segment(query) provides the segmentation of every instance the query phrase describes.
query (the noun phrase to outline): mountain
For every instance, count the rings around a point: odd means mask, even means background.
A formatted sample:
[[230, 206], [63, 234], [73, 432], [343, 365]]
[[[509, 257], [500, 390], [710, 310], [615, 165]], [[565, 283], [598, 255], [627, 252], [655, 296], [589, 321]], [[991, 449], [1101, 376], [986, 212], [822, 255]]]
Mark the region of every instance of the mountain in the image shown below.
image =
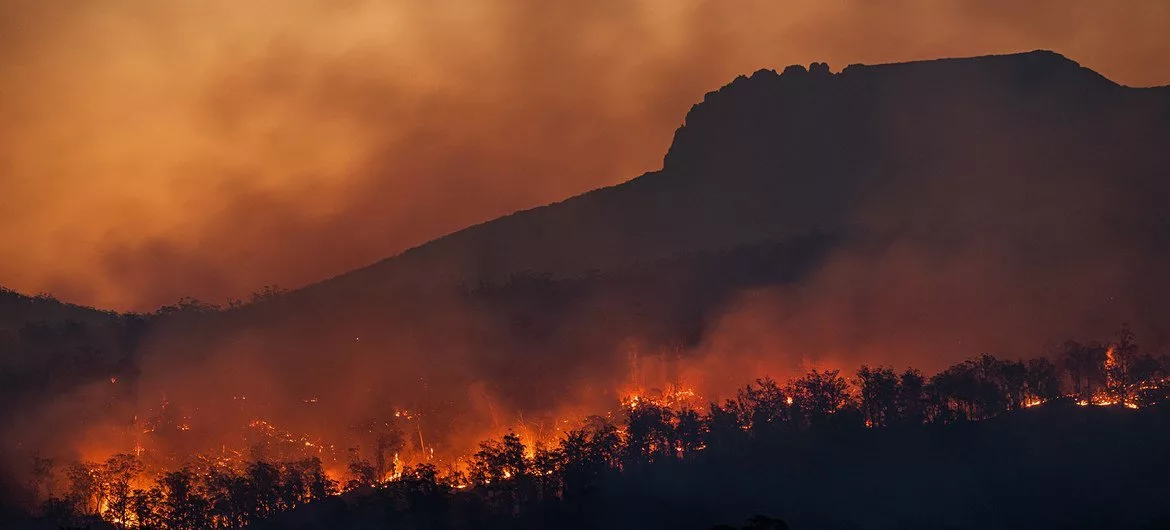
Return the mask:
[[[653, 379], [678, 379], [688, 369], [739, 383], [765, 370], [781, 378], [807, 364], [850, 367], [863, 363], [917, 365], [929, 371], [982, 352], [1019, 356], [1048, 353], [1064, 338], [1104, 340], [1128, 321], [1148, 349], [1168, 350], [1170, 243], [1170, 88], [1125, 88], [1051, 51], [870, 66], [853, 64], [834, 74], [825, 63], [759, 71], [710, 93], [691, 109], [658, 170], [613, 186], [471, 227], [367, 267], [192, 325], [160, 326], [153, 341], [178, 358], [231, 354], [230, 363], [264, 366], [265, 375], [296, 395], [368, 388], [419, 396], [442, 382], [466, 402], [469, 384], [494, 400], [479, 408], [550, 406], [567, 393], [597, 392], [634, 379], [641, 385], [647, 356], [663, 360]], [[346, 374], [345, 390], [323, 382], [322, 373]], [[219, 380], [218, 363], [206, 362], [209, 378]]]
[[[246, 393], [268, 408], [263, 416], [290, 423], [335, 422], [338, 429], [394, 404], [430, 411], [431, 434], [469, 429], [468, 417], [501, 425], [511, 412], [546, 413], [568, 405], [611, 404], [621, 387], [693, 382], [712, 396], [764, 374], [784, 378], [810, 366], [853, 368], [863, 363], [917, 366], [928, 372], [982, 352], [1016, 358], [1050, 353], [1061, 339], [1104, 340], [1123, 322], [1129, 322], [1145, 351], [1170, 352], [1170, 210], [1170, 87], [1129, 89], [1055, 53], [1041, 52], [843, 68], [838, 74], [822, 63], [755, 72], [709, 94], [691, 109], [664, 158], [663, 168], [621, 184], [477, 225], [361, 269], [229, 311], [179, 310], [136, 329], [134, 364], [117, 368], [136, 396], [161, 396], [194, 409], [224, 410], [218, 400]], [[300, 404], [309, 397], [322, 404], [322, 416], [310, 419]]]
[[458, 280], [499, 279], [517, 271], [534, 270], [569, 277], [683, 253], [796, 237], [814, 230], [864, 229], [875, 232], [941, 222], [958, 227], [1001, 210], [1037, 207], [1054, 216], [1072, 215], [1078, 207], [1050, 213], [1052, 199], [1093, 203], [1088, 192], [1107, 193], [1115, 188], [1146, 210], [1165, 188], [1166, 156], [1162, 153], [1170, 126], [1170, 88], [1136, 89], [1122, 87], [1056, 53], [1040, 51], [1022, 54], [873, 66], [853, 65], [834, 75], [825, 64], [755, 72], [705, 96], [688, 114], [664, 160], [663, 168], [618, 185], [474, 226], [370, 266], [304, 289], [303, 296], [329, 298], [331, 293], [363, 291], [424, 276]]
[[[474, 226], [367, 267], [315, 284], [243, 313], [269, 321], [312, 325], [326, 314], [355, 322], [373, 317], [380, 329], [405, 320], [412, 336], [423, 334], [425, 314], [463, 311], [460, 302], [438, 301], [454, 285], [501, 284], [518, 273], [572, 282], [600, 274], [611, 276], [658, 261], [821, 237], [832, 246], [807, 255], [787, 255], [776, 266], [822, 258], [806, 266], [807, 280], [798, 282], [800, 308], [782, 301], [793, 328], [811, 328], [810, 336], [841, 328], [853, 338], [796, 337], [793, 341], [806, 357], [840, 356], [843, 350], [872, 349], [881, 362], [906, 362], [890, 357], [889, 336], [909, 337], [901, 350], [939, 350], [956, 341], [963, 347], [913, 355], [937, 366], [983, 349], [1033, 348], [1068, 335], [1102, 336], [1129, 320], [1160, 347], [1170, 345], [1162, 324], [1170, 311], [1160, 293], [1170, 256], [1170, 219], [1165, 206], [1170, 188], [1170, 87], [1137, 89], [1121, 86], [1054, 52], [1038, 52], [869, 66], [852, 64], [835, 74], [823, 63], [755, 72], [709, 94], [691, 109], [665, 157], [662, 169], [620, 184]], [[742, 287], [757, 288], [760, 283], [737, 285], [682, 310], [690, 321], [713, 324]], [[719, 268], [708, 266], [683, 285], [645, 274], [639, 285], [662, 284], [647, 292], [687, 292], [720, 278]], [[583, 301], [552, 327], [578, 329], [603, 324], [582, 316]], [[590, 307], [586, 315], [625, 313], [630, 303]], [[680, 312], [677, 305], [639, 312], [640, 321]], [[590, 298], [628, 298], [627, 288]], [[562, 334], [557, 349], [577, 340]], [[611, 332], [637, 338], [636, 328]], [[494, 322], [499, 311], [476, 312]]]

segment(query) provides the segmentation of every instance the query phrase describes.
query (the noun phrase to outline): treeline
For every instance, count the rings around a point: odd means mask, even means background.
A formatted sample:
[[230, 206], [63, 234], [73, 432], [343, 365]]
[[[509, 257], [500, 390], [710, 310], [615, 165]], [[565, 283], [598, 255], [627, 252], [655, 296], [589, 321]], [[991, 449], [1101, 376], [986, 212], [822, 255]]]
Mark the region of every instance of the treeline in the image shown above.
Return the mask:
[[379, 444], [374, 464], [353, 455], [347, 477], [339, 482], [326, 476], [320, 461], [227, 463], [209, 460], [145, 481], [141, 462], [132, 455], [117, 455], [102, 464], [74, 463], [66, 467], [68, 491], [51, 492], [52, 462], [38, 462], [37, 493], [51, 498], [42, 507], [41, 520], [71, 526], [109, 524], [122, 528], [194, 529], [199, 528], [236, 528], [268, 520], [278, 527], [288, 518], [343, 518], [353, 501], [372, 507], [379, 524], [438, 521], [449, 527], [504, 525], [552, 509], [587, 505], [622, 477], [636, 476], [653, 467], [684, 465], [693, 460], [741, 454], [748, 448], [812, 435], [929, 428], [982, 420], [1053, 400], [1079, 404], [1140, 408], [1170, 401], [1170, 362], [1141, 352], [1126, 328], [1110, 344], [1065, 343], [1057, 359], [1006, 360], [984, 355], [959, 363], [929, 378], [913, 368], [898, 372], [888, 367], [861, 367], [852, 380], [835, 370], [815, 370], [782, 384], [766, 377], [741, 388], [735, 397], [698, 409], [673, 392], [659, 392], [626, 400], [617, 414], [587, 417], [580, 428], [565, 433], [556, 445], [528, 445], [515, 433], [483, 442], [464, 468], [439, 468], [430, 463], [400, 468], [382, 452], [394, 452], [394, 444]]
[[[337, 484], [326, 476], [319, 459], [308, 459], [296, 462], [274, 463], [259, 461], [246, 464], [242, 469], [206, 462], [162, 474], [153, 485], [144, 487], [142, 462], [133, 454], [117, 454], [101, 464], [84, 462], [71, 464], [65, 469], [70, 485], [62, 497], [52, 496], [43, 505], [44, 518], [64, 526], [92, 526], [104, 523], [121, 528], [197, 529], [210, 528], [237, 528], [339, 493]], [[36, 468], [47, 476], [46, 462], [41, 462]]]
[[[193, 326], [248, 304], [261, 304], [280, 297], [287, 291], [277, 286], [268, 285], [253, 293], [247, 302], [231, 298], [223, 306], [185, 297], [172, 304], [165, 305], [150, 313], [118, 313], [64, 303], [47, 294], [24, 296], [0, 286], [0, 396], [8, 403], [52, 397], [86, 383], [114, 377], [132, 377], [136, 374], [140, 343], [152, 329], [166, 323], [188, 323]], [[1, 415], [8, 407], [0, 407]]]

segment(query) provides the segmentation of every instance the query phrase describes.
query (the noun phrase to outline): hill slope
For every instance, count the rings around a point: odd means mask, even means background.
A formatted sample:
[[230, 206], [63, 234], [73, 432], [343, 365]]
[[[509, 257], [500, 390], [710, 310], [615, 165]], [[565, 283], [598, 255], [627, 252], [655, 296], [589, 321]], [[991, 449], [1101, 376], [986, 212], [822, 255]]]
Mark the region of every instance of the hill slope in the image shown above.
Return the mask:
[[[691, 110], [665, 158], [663, 169], [618, 185], [472, 227], [384, 261], [305, 289], [305, 296], [329, 298], [331, 292], [362, 291], [424, 276], [465, 279], [500, 279], [515, 271], [534, 270], [567, 276], [683, 253], [800, 236], [814, 229], [863, 229], [874, 232], [943, 222], [941, 229], [965, 230], [993, 215], [1008, 215], [1000, 224], [1047, 223], [1037, 229], [1063, 227], [1103, 208], [1149, 211], [1152, 197], [1165, 196], [1167, 157], [1163, 152], [1170, 134], [1170, 89], [1133, 89], [1122, 87], [1052, 52], [873, 66], [854, 65], [832, 75], [827, 66], [791, 67], [780, 74], [765, 69], [711, 93]], [[1019, 218], [1018, 211], [1037, 208], [1042, 218]], [[986, 227], [1014, 231], [1016, 227]]]
[[[1170, 88], [1124, 88], [1051, 51], [847, 68], [833, 75], [825, 64], [756, 72], [707, 95], [687, 116], [659, 170], [617, 185], [469, 228], [385, 261], [231, 313], [212, 328], [160, 330], [157, 341], [178, 357], [218, 354], [234, 365], [262, 366], [266, 377], [292, 396], [336, 394], [351, 402], [360, 387], [411, 397], [440, 395], [480, 411], [544, 409], [606, 393], [623, 384], [657, 384], [694, 372], [739, 383], [763, 371], [782, 378], [808, 365], [911, 364], [930, 371], [983, 351], [1014, 357], [1041, 354], [1065, 338], [1104, 339], [1127, 320], [1148, 350], [1170, 348], [1170, 300], [1165, 299], [1170, 265], [1170, 178]], [[220, 387], [245, 384], [206, 362], [207, 377]], [[646, 357], [660, 358], [664, 367], [647, 377]], [[744, 274], [745, 262], [766, 274]]]
[[[663, 168], [615, 186], [469, 228], [368, 267], [231, 311], [165, 319], [152, 323], [125, 382], [146, 403], [160, 395], [192, 409], [225, 411], [234, 395], [248, 394], [262, 416], [293, 429], [342, 431], [366, 417], [399, 406], [427, 411], [428, 445], [480, 439], [477, 427], [507, 425], [509, 413], [535, 414], [611, 401], [622, 387], [684, 382], [701, 387], [708, 397], [765, 373], [782, 379], [811, 365], [850, 368], [863, 364], [914, 365], [930, 373], [971, 355], [1037, 356], [1066, 338], [1105, 339], [1124, 321], [1130, 322], [1145, 350], [1170, 350], [1170, 277], [1170, 88], [1135, 89], [1120, 86], [1053, 52], [845, 68], [836, 75], [821, 63], [740, 77], [693, 106], [665, 158]], [[40, 410], [28, 406], [23, 415], [40, 422]], [[309, 414], [303, 404], [322, 403]]]
[[[1123, 321], [1130, 321], [1151, 347], [1170, 347], [1170, 336], [1160, 326], [1170, 318], [1170, 304], [1159, 293], [1170, 287], [1162, 271], [1170, 265], [1170, 177], [1170, 88], [1122, 87], [1054, 52], [1041, 52], [872, 66], [852, 65], [834, 75], [825, 64], [755, 72], [709, 94], [689, 112], [665, 158], [663, 168], [627, 182], [469, 228], [375, 264], [308, 287], [240, 313], [239, 323], [316, 329], [313, 337], [387, 333], [395, 344], [419, 343], [407, 349], [483, 350], [485, 342], [509, 350], [498, 359], [516, 358], [526, 347], [512, 343], [508, 319], [492, 308], [477, 307], [470, 318], [463, 300], [445, 297], [455, 285], [500, 284], [517, 272], [571, 279], [601, 272], [612, 277], [667, 257], [785, 243], [820, 235], [831, 245], [803, 255], [767, 253], [777, 269], [805, 262], [801, 274], [785, 276], [785, 290], [763, 305], [777, 332], [756, 342], [788, 344], [788, 357], [916, 364], [931, 369], [983, 350], [1019, 355], [1065, 337], [1105, 337]], [[600, 288], [555, 314], [538, 349], [569, 357], [584, 349], [594, 358], [624, 339], [639, 339], [638, 323], [677, 313], [675, 297], [635, 315], [612, 301], [630, 290]], [[769, 285], [739, 283], [682, 309], [689, 319], [715, 331], [729, 314], [742, 313], [741, 290]], [[681, 285], [668, 274], [639, 273], [648, 293], [698, 289], [722, 275], [719, 266], [704, 266]], [[581, 333], [623, 318], [631, 324], [618, 330]], [[533, 297], [527, 312], [549, 312]], [[582, 334], [605, 338], [580, 347]]]

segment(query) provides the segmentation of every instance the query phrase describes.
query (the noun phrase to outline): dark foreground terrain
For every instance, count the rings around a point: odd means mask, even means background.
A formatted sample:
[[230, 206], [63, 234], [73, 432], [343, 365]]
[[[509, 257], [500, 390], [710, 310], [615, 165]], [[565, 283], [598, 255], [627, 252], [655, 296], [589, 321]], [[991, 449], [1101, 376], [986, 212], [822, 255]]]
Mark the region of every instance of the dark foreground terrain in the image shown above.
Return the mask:
[[985, 422], [878, 430], [842, 429], [790, 437], [781, 435], [752, 440], [746, 436], [683, 461], [666, 460], [600, 478], [592, 492], [566, 501], [533, 502], [517, 517], [492, 512], [490, 502], [476, 494], [439, 492], [420, 495], [387, 490], [339, 498], [282, 516], [261, 528], [709, 528], [723, 523], [738, 528], [757, 513], [781, 519], [794, 529], [990, 529], [999, 528], [1042, 529], [1170, 528], [1170, 410], [1165, 407], [1136, 411], [1119, 408], [1078, 407], [1067, 401], [1024, 410]]
[[[248, 527], [266, 529], [448, 529], [503, 528], [617, 529], [716, 528], [873, 529], [1170, 529], [1170, 408], [1163, 404], [1144, 407], [1078, 405], [1068, 397], [975, 422], [952, 417], [945, 424], [934, 405], [925, 406], [928, 424], [917, 424], [910, 409], [886, 416], [889, 426], [867, 429], [861, 419], [873, 417], [874, 408], [847, 404], [828, 413], [815, 404], [817, 393], [799, 395], [796, 405], [783, 405], [783, 395], [764, 381], [702, 417], [649, 403], [630, 409], [616, 424], [597, 417], [553, 448], [538, 447], [532, 456], [514, 435], [483, 443], [466, 474], [447, 475], [428, 465], [405, 469], [396, 481], [363, 483], [361, 465], [350, 466], [353, 473], [341, 496], [324, 493], [339, 486], [321, 475], [299, 475], [290, 498], [287, 466], [253, 462], [241, 476], [215, 475], [199, 478], [190, 469], [169, 474], [160, 481], [167, 497], [138, 515], [151, 528], [233, 527], [232, 521], [261, 520]], [[10, 517], [4, 528], [118, 528], [96, 516], [77, 515], [68, 496], [46, 504], [42, 517]], [[276, 512], [287, 497], [300, 506]], [[799, 381], [818, 383], [827, 381], [811, 375]], [[132, 514], [137, 506], [133, 500], [124, 508]]]

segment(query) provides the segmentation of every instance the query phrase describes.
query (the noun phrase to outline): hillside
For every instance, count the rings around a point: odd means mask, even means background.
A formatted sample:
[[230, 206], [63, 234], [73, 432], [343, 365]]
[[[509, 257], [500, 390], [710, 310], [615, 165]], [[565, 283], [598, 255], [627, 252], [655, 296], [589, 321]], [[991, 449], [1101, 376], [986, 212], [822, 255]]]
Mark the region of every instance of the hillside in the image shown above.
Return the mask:
[[[757, 376], [789, 377], [811, 366], [912, 365], [931, 372], [984, 351], [1013, 359], [1053, 353], [1062, 339], [1107, 340], [1122, 322], [1129, 322], [1145, 352], [1169, 352], [1170, 268], [1170, 87], [1138, 89], [1118, 85], [1056, 53], [1043, 52], [845, 68], [835, 75], [825, 64], [755, 72], [711, 93], [690, 110], [660, 169], [615, 186], [477, 225], [359, 270], [227, 311], [182, 310], [120, 334], [117, 361], [89, 371], [92, 391], [132, 400], [140, 410], [166, 402], [190, 410], [241, 411], [214, 415], [207, 428], [229, 432], [257, 416], [303, 432], [336, 432], [399, 407], [424, 413], [427, 447], [459, 453], [486, 431], [505, 427], [513, 419], [551, 418], [565, 408], [611, 404], [623, 388], [688, 383], [713, 397]], [[27, 381], [28, 396], [50, 395], [38, 378], [10, 372], [10, 380]], [[37, 425], [48, 412], [27, 404], [12, 414]], [[234, 399], [251, 395], [247, 415]], [[11, 431], [37, 436], [15, 420]], [[50, 344], [62, 356], [80, 349]], [[104, 383], [116, 369], [119, 383]]]
[[[516, 272], [568, 279], [616, 271], [682, 255], [793, 240], [819, 233], [850, 244], [834, 247], [798, 286], [831, 321], [798, 326], [859, 328], [859, 341], [832, 346], [834, 350], [852, 349], [857, 342], [879, 343], [906, 327], [944, 327], [975, 349], [1002, 351], [1018, 343], [1034, 349], [1056, 336], [1106, 333], [1127, 320], [1162, 346], [1170, 345], [1163, 330], [1145, 322], [1164, 322], [1170, 311], [1157, 289], [1167, 287], [1161, 271], [1170, 263], [1170, 220], [1160, 199], [1170, 195], [1170, 87], [1139, 89], [1120, 86], [1056, 53], [1039, 51], [1022, 54], [870, 66], [853, 64], [834, 75], [825, 64], [755, 72], [709, 94], [691, 109], [664, 159], [663, 168], [621, 184], [474, 226], [372, 265], [292, 292], [280, 300], [241, 312], [239, 322], [294, 322], [303, 327], [328, 314], [354, 324], [376, 315], [378, 329], [405, 318], [412, 335], [425, 334], [425, 313], [458, 314], [460, 304], [444, 298], [453, 287], [505, 282]], [[718, 304], [688, 309], [709, 322], [729, 302], [724, 296]], [[859, 322], [839, 315], [863, 312], [888, 316], [888, 321]], [[940, 341], [922, 336], [911, 349], [938, 349]], [[838, 297], [847, 284], [853, 292], [848, 300]]]
[[1022, 54], [873, 66], [853, 65], [834, 75], [825, 64], [790, 67], [780, 74], [764, 69], [709, 94], [689, 112], [664, 160], [663, 168], [618, 185], [472, 227], [373, 265], [309, 287], [301, 296], [328, 300], [332, 295], [415, 281], [418, 276], [465, 280], [500, 279], [516, 271], [544, 271], [559, 276], [573, 276], [678, 254], [803, 235], [813, 230], [894, 230], [931, 222], [967, 229], [982, 216], [1040, 207], [1050, 223], [1062, 225], [1092, 211], [1093, 196], [1115, 195], [1111, 207], [1128, 206], [1148, 211], [1150, 197], [1163, 196], [1168, 158], [1163, 152], [1170, 129], [1170, 88], [1132, 89], [1120, 86], [1051, 51]]
[[[836, 242], [800, 275], [779, 283], [794, 286], [778, 298], [792, 328], [811, 336], [844, 328], [855, 336], [832, 343], [807, 335], [792, 339], [812, 358], [866, 347], [876, 362], [909, 362], [891, 358], [891, 351], [909, 351], [914, 361], [932, 368], [980, 350], [1036, 349], [1059, 336], [1103, 336], [1127, 320], [1156, 348], [1170, 346], [1162, 325], [1170, 315], [1163, 272], [1170, 263], [1170, 217], [1163, 206], [1170, 189], [1170, 87], [1139, 89], [1120, 86], [1054, 52], [1041, 52], [872, 66], [852, 65], [833, 75], [825, 64], [755, 72], [709, 94], [689, 112], [665, 158], [663, 168], [621, 184], [474, 226], [378, 263], [239, 311], [233, 322], [242, 329], [311, 329], [297, 347], [336, 347], [337, 337], [386, 334], [397, 349], [476, 350], [483, 342], [515, 350], [497, 311], [471, 311], [450, 292], [482, 283], [501, 284], [517, 273], [567, 280], [624, 271], [673, 257], [794, 241], [817, 234]], [[589, 315], [629, 315], [609, 301], [624, 296], [620, 290], [594, 290], [585, 302], [561, 313], [540, 349], [572, 358]], [[733, 288], [684, 309], [698, 321], [712, 326], [743, 293]], [[686, 286], [648, 273], [640, 283], [665, 291], [692, 288], [722, 275], [718, 267], [706, 267]], [[624, 339], [640, 339], [637, 329], [624, 329], [582, 350], [605, 351]], [[772, 256], [777, 267], [809, 256]], [[966, 351], [945, 352], [956, 335]], [[910, 337], [910, 344], [890, 344], [893, 337]], [[659, 316], [639, 314], [629, 324]]]
[[16, 331], [26, 324], [45, 321], [60, 321], [71, 320], [95, 323], [115, 317], [116, 313], [61, 302], [47, 295], [30, 296], [0, 287], [0, 331]]
[[[1170, 268], [1170, 218], [1163, 203], [1170, 192], [1170, 88], [1137, 89], [1120, 86], [1058, 54], [1042, 51], [1012, 55], [845, 68], [835, 75], [824, 64], [753, 73], [709, 94], [689, 112], [659, 170], [617, 185], [469, 228], [376, 264], [194, 325], [161, 326], [150, 342], [177, 359], [230, 356], [230, 365], [261, 366], [280, 392], [353, 400], [355, 389], [368, 387], [417, 401], [427, 394], [467, 405], [468, 387], [492, 399], [471, 408], [544, 409], [573, 394], [606, 392], [630, 379], [630, 355], [665, 356], [664, 378], [677, 378], [679, 361], [713, 358], [728, 371], [763, 370], [782, 376], [808, 363], [917, 365], [931, 371], [981, 351], [1016, 357], [1041, 353], [1063, 338], [1102, 339], [1128, 320], [1151, 351], [1170, 347], [1166, 268]], [[736, 249], [757, 249], [756, 268], [787, 272], [759, 280], [732, 281]], [[213, 362], [198, 365], [193, 375], [231, 387], [241, 376], [220, 374]], [[484, 298], [479, 293], [515, 283], [510, 295]], [[320, 373], [346, 374], [342, 389]], [[511, 282], [514, 275], [548, 279], [542, 283]], [[801, 246], [810, 236], [824, 243]]]

